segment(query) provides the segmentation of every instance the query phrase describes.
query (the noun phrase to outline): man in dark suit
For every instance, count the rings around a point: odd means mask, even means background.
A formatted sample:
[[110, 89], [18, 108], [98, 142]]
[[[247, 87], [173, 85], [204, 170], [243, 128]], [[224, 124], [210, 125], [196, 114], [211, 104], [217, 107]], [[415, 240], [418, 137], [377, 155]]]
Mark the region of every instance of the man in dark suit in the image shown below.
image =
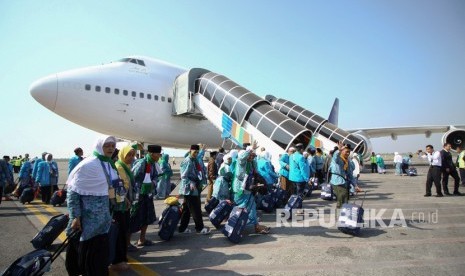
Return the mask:
[[454, 190], [453, 195], [460, 196], [463, 194], [459, 192], [459, 187], [460, 179], [458, 175], [458, 173], [453, 162], [451, 153], [450, 152], [451, 148], [451, 144], [449, 143], [445, 143], [443, 149], [442, 151], [441, 149], [442, 167], [442, 184], [443, 190], [445, 195], [451, 195], [448, 188], [448, 179], [451, 175], [454, 179]]

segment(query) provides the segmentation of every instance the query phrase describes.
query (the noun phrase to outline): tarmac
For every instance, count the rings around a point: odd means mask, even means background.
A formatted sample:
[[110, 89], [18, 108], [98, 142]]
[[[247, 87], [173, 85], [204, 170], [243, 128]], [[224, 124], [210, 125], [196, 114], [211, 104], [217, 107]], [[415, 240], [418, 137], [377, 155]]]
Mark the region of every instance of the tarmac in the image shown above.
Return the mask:
[[[465, 275], [465, 197], [456, 196], [434, 197], [436, 191], [433, 187], [433, 197], [424, 197], [427, 166], [417, 166], [419, 176], [395, 176], [391, 169], [384, 175], [370, 173], [366, 170], [360, 177], [362, 189], [367, 192], [363, 205], [365, 212], [365, 227], [357, 237], [341, 233], [331, 221], [330, 213], [335, 207], [335, 201], [325, 201], [319, 198], [320, 191], [316, 190], [304, 203], [307, 216], [305, 221], [297, 221], [285, 227], [277, 225], [277, 220], [287, 224], [274, 213], [268, 214], [259, 211], [262, 224], [272, 227], [270, 235], [257, 235], [249, 228], [240, 244], [230, 243], [221, 232], [213, 227], [205, 215], [203, 222], [214, 230], [208, 235], [176, 233], [170, 241], [162, 241], [158, 236], [158, 224], [150, 225], [146, 236], [156, 244], [129, 254], [131, 270], [124, 272], [110, 272], [113, 275], [305, 275]], [[30, 240], [46, 223], [52, 215], [67, 212], [66, 207], [43, 206], [38, 200], [25, 205], [15, 201], [2, 201], [0, 208], [0, 272], [17, 258], [33, 250]], [[64, 264], [64, 254], [53, 263], [50, 275], [66, 275]], [[60, 184], [65, 182], [67, 163], [60, 162]], [[161, 214], [165, 204], [157, 199], [155, 203], [157, 216]], [[61, 235], [55, 242], [57, 246], [65, 236]], [[132, 235], [132, 243], [138, 238], [138, 233]], [[449, 190], [453, 185], [452, 177], [449, 181]], [[357, 202], [361, 203], [363, 196], [359, 197]], [[194, 229], [192, 219], [189, 228]], [[465, 193], [465, 187], [461, 186], [461, 191]]]

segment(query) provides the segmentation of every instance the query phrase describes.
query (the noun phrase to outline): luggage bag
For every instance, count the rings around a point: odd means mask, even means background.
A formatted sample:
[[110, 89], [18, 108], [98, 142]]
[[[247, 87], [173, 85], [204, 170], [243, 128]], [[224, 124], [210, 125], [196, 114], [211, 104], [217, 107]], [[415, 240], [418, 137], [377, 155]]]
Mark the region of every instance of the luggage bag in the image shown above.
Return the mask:
[[171, 239], [174, 234], [175, 231], [179, 222], [181, 215], [181, 209], [178, 205], [174, 205], [172, 206], [168, 206], [162, 213], [162, 215], [159, 221], [159, 230], [158, 234], [160, 238], [167, 241]]
[[335, 196], [334, 195], [332, 185], [328, 183], [323, 183], [321, 186], [321, 191], [320, 198], [324, 200], [329, 200], [329, 201], [333, 200]]
[[242, 238], [243, 231], [246, 225], [248, 219], [249, 213], [246, 208], [242, 208], [235, 206], [232, 211], [226, 224], [222, 231], [225, 236], [233, 243], [239, 243]]
[[23, 204], [32, 202], [34, 199], [34, 192], [32, 188], [24, 188], [19, 198], [19, 201]]
[[2, 273], [2, 276], [19, 276], [42, 275], [45, 273], [50, 271], [51, 265], [53, 262], [69, 244], [69, 239], [77, 235], [77, 231], [68, 236], [62, 244], [60, 244], [56, 251], [52, 254], [48, 251], [44, 249], [39, 249], [32, 251], [21, 257], [17, 259]]
[[226, 218], [230, 215], [233, 208], [234, 207], [232, 203], [228, 200], [222, 200], [210, 214], [209, 217], [210, 221], [217, 229], [220, 228], [221, 224], [224, 220]]
[[287, 192], [279, 187], [276, 188], [271, 191], [271, 196], [272, 196], [275, 203], [275, 207], [277, 208], [281, 208], [285, 206], [286, 203], [285, 200], [287, 197]]
[[55, 208], [56, 205], [60, 205], [60, 206], [65, 202], [67, 194], [67, 190], [63, 189], [60, 190], [56, 191], [55, 191], [52, 196], [50, 202]]
[[69, 219], [68, 215], [61, 214], [53, 217], [50, 220], [41, 231], [39, 231], [36, 235], [31, 241], [32, 244], [35, 249], [45, 249], [50, 246], [57, 237], [64, 231], [67, 226]]
[[[298, 195], [291, 195], [284, 209], [285, 209], [286, 214], [288, 211], [289, 215], [289, 219], [292, 219], [292, 214], [293, 210], [300, 209], [302, 208], [303, 200], [310, 192], [310, 195], [312, 191], [310, 187], [310, 186], [307, 185], [304, 189], [303, 193]], [[281, 216], [284, 216], [284, 213], [282, 213]]]
[[219, 203], [219, 200], [215, 197], [211, 197], [211, 199], [205, 204], [204, 208], [207, 213], [210, 214], [214, 208], [216, 208]]
[[339, 216], [337, 225], [339, 230], [344, 233], [352, 235], [360, 235], [360, 229], [364, 221], [363, 218], [364, 211], [363, 207], [363, 203], [365, 199], [366, 191], [361, 205], [356, 205], [355, 201], [352, 203], [346, 203], [342, 205], [340, 216]]
[[[231, 242], [235, 243], [239, 243], [242, 238], [243, 231], [246, 225], [248, 220], [249, 212], [247, 208], [243, 208], [236, 206], [232, 210], [226, 225], [223, 229], [222, 232]], [[251, 205], [252, 197], [251, 193], [248, 199], [247, 204], [249, 206]]]
[[275, 206], [275, 201], [272, 196], [271, 194], [267, 194], [263, 196], [262, 196], [259, 201], [256, 208], [262, 210], [267, 213], [271, 213], [273, 210]]
[[419, 175], [417, 173], [417, 169], [412, 167], [408, 169], [407, 170], [407, 175], [410, 176], [415, 176]]

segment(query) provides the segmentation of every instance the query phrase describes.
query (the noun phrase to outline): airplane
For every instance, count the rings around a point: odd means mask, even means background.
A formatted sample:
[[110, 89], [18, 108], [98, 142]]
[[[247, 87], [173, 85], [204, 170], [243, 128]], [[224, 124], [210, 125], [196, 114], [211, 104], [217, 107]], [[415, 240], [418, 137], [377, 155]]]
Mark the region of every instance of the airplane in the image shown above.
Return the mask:
[[244, 143], [256, 140], [272, 154], [272, 163], [279, 169], [278, 157], [290, 147], [300, 142], [306, 146], [320, 147], [327, 153], [341, 141], [349, 145], [366, 159], [371, 155], [370, 138], [390, 136], [394, 140], [400, 135], [425, 134], [427, 138], [433, 133], [444, 133], [441, 141], [451, 143], [453, 149], [465, 145], [465, 126], [427, 126], [359, 129], [346, 131], [338, 127], [338, 98], [334, 104], [330, 116], [326, 119], [290, 101], [269, 95], [261, 97], [224, 76], [202, 68], [187, 69], [159, 60], [142, 56], [131, 56], [106, 64], [76, 69], [48, 75], [32, 83], [30, 87], [30, 93], [34, 99], [48, 109], [72, 122], [98, 132], [141, 143], [154, 143], [173, 148], [187, 148], [192, 144], [201, 142], [212, 147], [221, 147], [226, 140], [239, 147]]

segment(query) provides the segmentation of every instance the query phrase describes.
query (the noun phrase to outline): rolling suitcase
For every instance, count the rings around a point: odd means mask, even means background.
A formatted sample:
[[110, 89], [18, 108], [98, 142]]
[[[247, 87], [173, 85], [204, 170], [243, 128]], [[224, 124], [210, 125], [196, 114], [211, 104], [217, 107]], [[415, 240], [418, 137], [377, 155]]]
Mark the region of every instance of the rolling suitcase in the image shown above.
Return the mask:
[[19, 196], [19, 201], [23, 204], [32, 202], [34, 199], [34, 192], [32, 188], [25, 188], [22, 192], [20, 198]]
[[233, 209], [233, 204], [228, 200], [223, 200], [216, 206], [210, 214], [209, 217], [210, 222], [214, 225], [217, 229], [220, 228], [221, 224], [224, 220], [224, 219], [228, 217]]
[[[243, 208], [236, 206], [232, 210], [227, 222], [227, 223], [223, 229], [222, 232], [231, 242], [235, 243], [239, 243], [242, 238], [243, 231], [246, 225], [248, 220], [249, 212], [247, 208]], [[252, 200], [252, 194], [250, 195], [247, 202], [248, 206]]]
[[257, 209], [263, 210], [263, 211], [267, 213], [271, 213], [273, 210], [275, 206], [275, 202], [271, 194], [266, 194], [260, 198], [260, 200], [258, 203]]
[[412, 167], [412, 168], [407, 169], [407, 175], [410, 176], [415, 176], [419, 175], [417, 173], [417, 169]]
[[64, 231], [67, 226], [69, 219], [68, 215], [61, 214], [53, 217], [50, 220], [40, 232], [36, 234], [36, 235], [31, 241], [34, 248], [39, 249], [45, 249], [50, 246], [57, 237]]
[[239, 243], [242, 238], [242, 233], [246, 225], [248, 219], [249, 213], [246, 208], [242, 208], [235, 206], [232, 211], [226, 224], [222, 231], [222, 232], [231, 242], [235, 243]]
[[[285, 211], [285, 213], [289, 213], [289, 219], [292, 219], [292, 214], [293, 210], [300, 209], [302, 208], [302, 205], [303, 199], [301, 195], [291, 195], [284, 209]], [[282, 213], [281, 216], [284, 216], [284, 213]]]
[[285, 200], [287, 197], [287, 192], [279, 187], [277, 187], [271, 191], [271, 196], [273, 197], [274, 203], [276, 208], [280, 208], [284, 207], [286, 203]]
[[181, 209], [178, 205], [174, 205], [172, 206], [168, 206], [163, 212], [160, 220], [159, 221], [159, 230], [158, 234], [160, 238], [167, 241], [170, 240], [173, 235], [178, 224], [181, 216]]
[[205, 205], [204, 208], [207, 213], [210, 214], [214, 208], [216, 208], [219, 203], [219, 201], [216, 197], [212, 197]]
[[363, 207], [363, 203], [366, 195], [366, 191], [361, 205], [357, 205], [354, 199], [354, 203], [346, 203], [342, 205], [340, 216], [339, 216], [337, 225], [339, 230], [344, 233], [352, 235], [359, 235], [361, 227], [364, 221], [363, 218], [364, 211]]
[[[300, 209], [302, 208], [303, 200], [303, 198], [307, 196], [309, 192], [310, 193], [311, 193], [311, 189], [310, 186], [307, 185], [304, 189], [303, 193], [299, 195], [291, 195], [285, 207], [284, 208], [286, 213], [289, 213], [289, 219], [292, 219], [292, 214], [293, 210]], [[282, 213], [281, 216], [284, 216], [284, 213]]]
[[64, 242], [58, 247], [56, 251], [52, 255], [49, 251], [42, 249], [38, 249], [31, 252], [17, 259], [3, 272], [2, 276], [19, 276], [42, 275], [45, 273], [50, 271], [51, 265], [53, 262], [68, 245], [69, 243], [69, 239], [78, 233], [73, 233], [73, 234], [66, 238]]
[[321, 191], [320, 198], [324, 200], [329, 200], [329, 201], [333, 200], [334, 196], [332, 185], [328, 183], [323, 183], [321, 187]]
[[8, 267], [1, 276], [18, 276], [41, 275], [50, 271], [51, 266], [50, 261], [52, 254], [48, 251], [43, 249], [39, 249], [31, 252], [19, 258]]
[[53, 206], [60, 205], [60, 206], [65, 202], [67, 194], [67, 191], [64, 189], [60, 189], [62, 190], [55, 191], [52, 196], [50, 202]]

